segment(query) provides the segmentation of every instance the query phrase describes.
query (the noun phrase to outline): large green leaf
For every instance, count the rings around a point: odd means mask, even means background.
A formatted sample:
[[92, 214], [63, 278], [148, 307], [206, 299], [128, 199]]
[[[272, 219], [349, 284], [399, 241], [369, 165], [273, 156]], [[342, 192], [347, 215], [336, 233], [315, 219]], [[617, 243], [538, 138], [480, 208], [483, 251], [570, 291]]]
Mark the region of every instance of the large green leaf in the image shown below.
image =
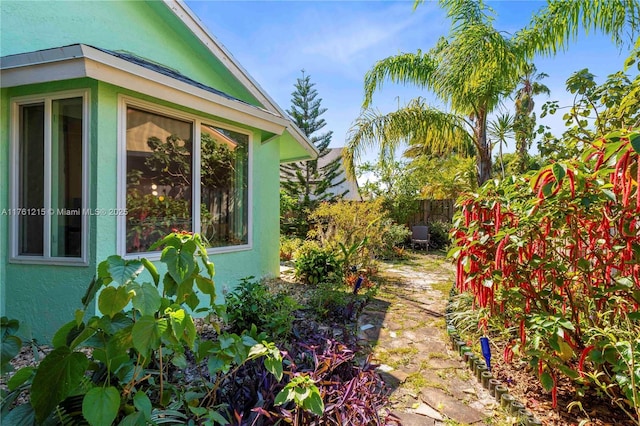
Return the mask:
[[[145, 426], [148, 424], [142, 412], [137, 411], [130, 414], [125, 417], [117, 426]], [[155, 424], [154, 422], [150, 424]]]
[[640, 154], [640, 132], [631, 132], [629, 135], [629, 140], [632, 147], [636, 153]]
[[34, 410], [32, 406], [28, 404], [23, 404], [17, 406], [13, 409], [5, 416], [3, 416], [2, 420], [2, 424], [6, 426], [12, 426], [17, 425], [21, 426], [25, 425], [31, 425], [35, 424], [35, 414]]
[[142, 412], [146, 420], [150, 420], [151, 416], [152, 408], [152, 404], [148, 396], [144, 392], [139, 391], [135, 395], [133, 399], [134, 405], [140, 412]]
[[282, 361], [275, 358], [266, 358], [264, 362], [265, 367], [270, 373], [274, 375], [277, 380], [281, 380], [283, 375], [283, 370]]
[[108, 359], [114, 359], [121, 356], [125, 355], [126, 357], [128, 351], [133, 345], [132, 333], [133, 325], [131, 325], [116, 332], [109, 340], [106, 347], [106, 355]]
[[33, 376], [35, 371], [35, 367], [29, 367], [24, 367], [18, 370], [11, 378], [7, 383], [8, 388], [11, 392], [16, 389], [28, 380]]
[[98, 387], [92, 388], [84, 397], [82, 405], [82, 412], [85, 419], [93, 426], [110, 426], [115, 419], [119, 411], [120, 403], [120, 394], [115, 387], [111, 386], [106, 388]]
[[144, 283], [140, 285], [135, 284], [129, 287], [136, 293], [132, 300], [133, 307], [139, 310], [143, 316], [146, 315], [152, 315], [157, 312], [161, 305], [161, 297], [156, 287], [149, 283]]
[[94, 299], [97, 292], [101, 287], [104, 281], [97, 279], [95, 275], [88, 287], [86, 292], [81, 301], [85, 310], [86, 310], [90, 302]]
[[42, 360], [35, 375], [31, 389], [31, 403], [34, 408], [37, 420], [41, 422], [52, 412], [56, 405], [65, 399], [80, 383], [88, 366], [89, 362], [85, 354], [78, 352], [72, 352], [66, 345], [55, 349]]
[[186, 245], [179, 250], [172, 246], [165, 247], [165, 248], [162, 252], [161, 261], [167, 265], [168, 272], [177, 284], [181, 284], [192, 274], [195, 269], [195, 261], [192, 253], [185, 249]]
[[125, 286], [121, 286], [119, 287], [108, 287], [103, 290], [98, 299], [98, 307], [101, 313], [110, 317], [112, 317], [124, 309], [134, 295], [129, 292]]
[[9, 370], [10, 366], [9, 362], [18, 354], [21, 348], [22, 344], [21, 339], [16, 336], [11, 335], [3, 338], [2, 341], [0, 353], [0, 372], [5, 372], [5, 370]]
[[318, 391], [314, 392], [312, 391], [307, 397], [304, 401], [303, 406], [306, 409], [310, 411], [314, 414], [318, 416], [322, 416], [324, 411], [324, 406], [323, 401]]
[[187, 279], [181, 283], [178, 287], [176, 298], [177, 303], [181, 304], [186, 302], [190, 296], [194, 293], [193, 283], [193, 279]]
[[546, 391], [551, 391], [555, 385], [555, 383], [553, 377], [547, 372], [543, 372], [543, 373], [540, 377], [540, 379], [541, 383]]
[[203, 277], [199, 275], [195, 279], [198, 288], [201, 292], [210, 296], [210, 304], [213, 305], [215, 301], [216, 296], [215, 291], [215, 286], [213, 280], [208, 278]]
[[107, 267], [113, 281], [119, 284], [124, 285], [135, 279], [144, 268], [143, 264], [138, 260], [125, 260], [121, 257], [117, 255], [112, 255], [107, 258]]
[[162, 333], [166, 327], [166, 320], [157, 320], [152, 316], [142, 316], [134, 325], [131, 333], [133, 340], [133, 345], [144, 357], [148, 356], [150, 352], [159, 348], [161, 341], [161, 337]]
[[555, 178], [558, 183], [565, 177], [566, 173], [566, 166], [560, 163], [554, 163], [552, 166], [552, 172]]
[[65, 324], [56, 331], [52, 340], [52, 344], [55, 348], [63, 346], [67, 346], [71, 347], [70, 343], [79, 335], [82, 333], [85, 328], [84, 322], [79, 327], [75, 319]]

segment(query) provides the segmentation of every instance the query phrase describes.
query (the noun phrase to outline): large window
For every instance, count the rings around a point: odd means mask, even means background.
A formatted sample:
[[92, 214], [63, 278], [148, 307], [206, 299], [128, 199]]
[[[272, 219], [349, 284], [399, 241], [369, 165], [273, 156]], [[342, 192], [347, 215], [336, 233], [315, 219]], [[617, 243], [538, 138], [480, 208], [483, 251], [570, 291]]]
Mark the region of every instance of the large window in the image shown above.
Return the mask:
[[13, 236], [12, 257], [40, 261], [82, 261], [85, 255], [86, 227], [86, 183], [87, 105], [85, 92], [75, 92], [43, 97], [18, 100], [13, 103], [14, 124], [12, 204], [8, 212], [13, 218], [12, 226]]
[[150, 251], [153, 244], [168, 233], [174, 230], [200, 233], [212, 248], [248, 245], [248, 189], [249, 135], [201, 121], [197, 118], [174, 114], [170, 111], [159, 112], [155, 109], [126, 103], [126, 221], [125, 251], [130, 254]]

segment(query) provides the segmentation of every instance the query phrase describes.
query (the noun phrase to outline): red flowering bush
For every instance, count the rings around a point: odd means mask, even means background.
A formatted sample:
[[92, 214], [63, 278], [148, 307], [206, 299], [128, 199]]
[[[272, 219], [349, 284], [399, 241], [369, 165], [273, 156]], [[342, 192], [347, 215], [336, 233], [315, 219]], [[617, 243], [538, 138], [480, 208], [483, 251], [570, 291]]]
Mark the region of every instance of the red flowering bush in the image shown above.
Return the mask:
[[[555, 403], [558, 373], [585, 384], [595, 386], [608, 395], [634, 418], [640, 420], [640, 245], [640, 128], [615, 131], [595, 141], [580, 159], [552, 163], [532, 175], [487, 184], [477, 193], [461, 200], [453, 237], [455, 246], [450, 253], [457, 265], [457, 288], [474, 293], [476, 305], [485, 309], [491, 315], [504, 317], [505, 326], [513, 326], [519, 330], [518, 343], [509, 349], [527, 358], [538, 373], [543, 386], [551, 392]], [[484, 318], [479, 326], [486, 328], [489, 322]]]

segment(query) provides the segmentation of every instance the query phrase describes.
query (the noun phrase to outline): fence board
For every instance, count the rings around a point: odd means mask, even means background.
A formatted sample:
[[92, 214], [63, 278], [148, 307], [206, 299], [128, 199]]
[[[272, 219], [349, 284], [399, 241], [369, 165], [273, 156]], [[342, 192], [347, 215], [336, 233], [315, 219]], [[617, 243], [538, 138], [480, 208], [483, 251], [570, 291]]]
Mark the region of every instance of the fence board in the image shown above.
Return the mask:
[[409, 219], [409, 226], [422, 223], [430, 223], [439, 221], [448, 223], [452, 222], [455, 206], [455, 199], [445, 199], [443, 200], [418, 200], [417, 202], [419, 206], [418, 212]]

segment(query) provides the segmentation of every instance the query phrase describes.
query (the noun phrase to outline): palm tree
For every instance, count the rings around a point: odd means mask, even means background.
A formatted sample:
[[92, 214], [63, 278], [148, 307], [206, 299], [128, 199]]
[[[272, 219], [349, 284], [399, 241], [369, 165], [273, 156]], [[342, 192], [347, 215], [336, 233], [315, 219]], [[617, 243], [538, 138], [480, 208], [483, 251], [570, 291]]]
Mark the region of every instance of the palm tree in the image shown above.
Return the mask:
[[506, 146], [507, 139], [513, 137], [514, 133], [514, 117], [508, 113], [504, 113], [499, 115], [488, 123], [488, 134], [495, 139], [495, 142], [499, 144], [499, 153], [502, 176], [503, 179], [505, 176], [504, 162], [503, 155], [503, 144]]
[[[489, 179], [491, 171], [491, 145], [487, 139], [487, 118], [513, 90], [528, 61], [537, 53], [550, 54], [566, 46], [566, 41], [575, 37], [580, 27], [598, 29], [613, 35], [614, 40], [620, 41], [622, 31], [630, 26], [632, 34], [638, 26], [638, 0], [623, 0], [600, 2], [589, 0], [555, 1], [548, 4], [545, 10], [534, 18], [530, 26], [509, 37], [494, 29], [492, 11], [480, 1], [468, 0], [440, 0], [453, 24], [450, 33], [427, 52], [404, 53], [378, 61], [365, 77], [364, 111], [351, 128], [344, 153], [348, 172], [353, 174], [354, 162], [367, 147], [378, 145], [384, 149], [406, 141], [412, 147], [423, 146], [426, 151], [447, 151], [471, 142], [475, 149], [479, 185]], [[433, 108], [421, 99], [417, 99], [395, 112], [385, 115], [369, 108], [375, 91], [381, 88], [386, 80], [403, 84], [412, 84], [430, 91], [449, 108], [448, 112]], [[424, 0], [417, 0], [414, 7], [420, 4]]]
[[533, 111], [535, 105], [533, 97], [540, 94], [550, 94], [549, 88], [538, 81], [549, 76], [544, 73], [538, 73], [534, 64], [527, 64], [522, 75], [519, 80], [515, 96], [515, 118], [513, 125], [516, 141], [516, 152], [518, 156], [518, 168], [520, 172], [525, 172], [527, 168], [528, 149], [531, 145], [536, 119], [535, 115]]

